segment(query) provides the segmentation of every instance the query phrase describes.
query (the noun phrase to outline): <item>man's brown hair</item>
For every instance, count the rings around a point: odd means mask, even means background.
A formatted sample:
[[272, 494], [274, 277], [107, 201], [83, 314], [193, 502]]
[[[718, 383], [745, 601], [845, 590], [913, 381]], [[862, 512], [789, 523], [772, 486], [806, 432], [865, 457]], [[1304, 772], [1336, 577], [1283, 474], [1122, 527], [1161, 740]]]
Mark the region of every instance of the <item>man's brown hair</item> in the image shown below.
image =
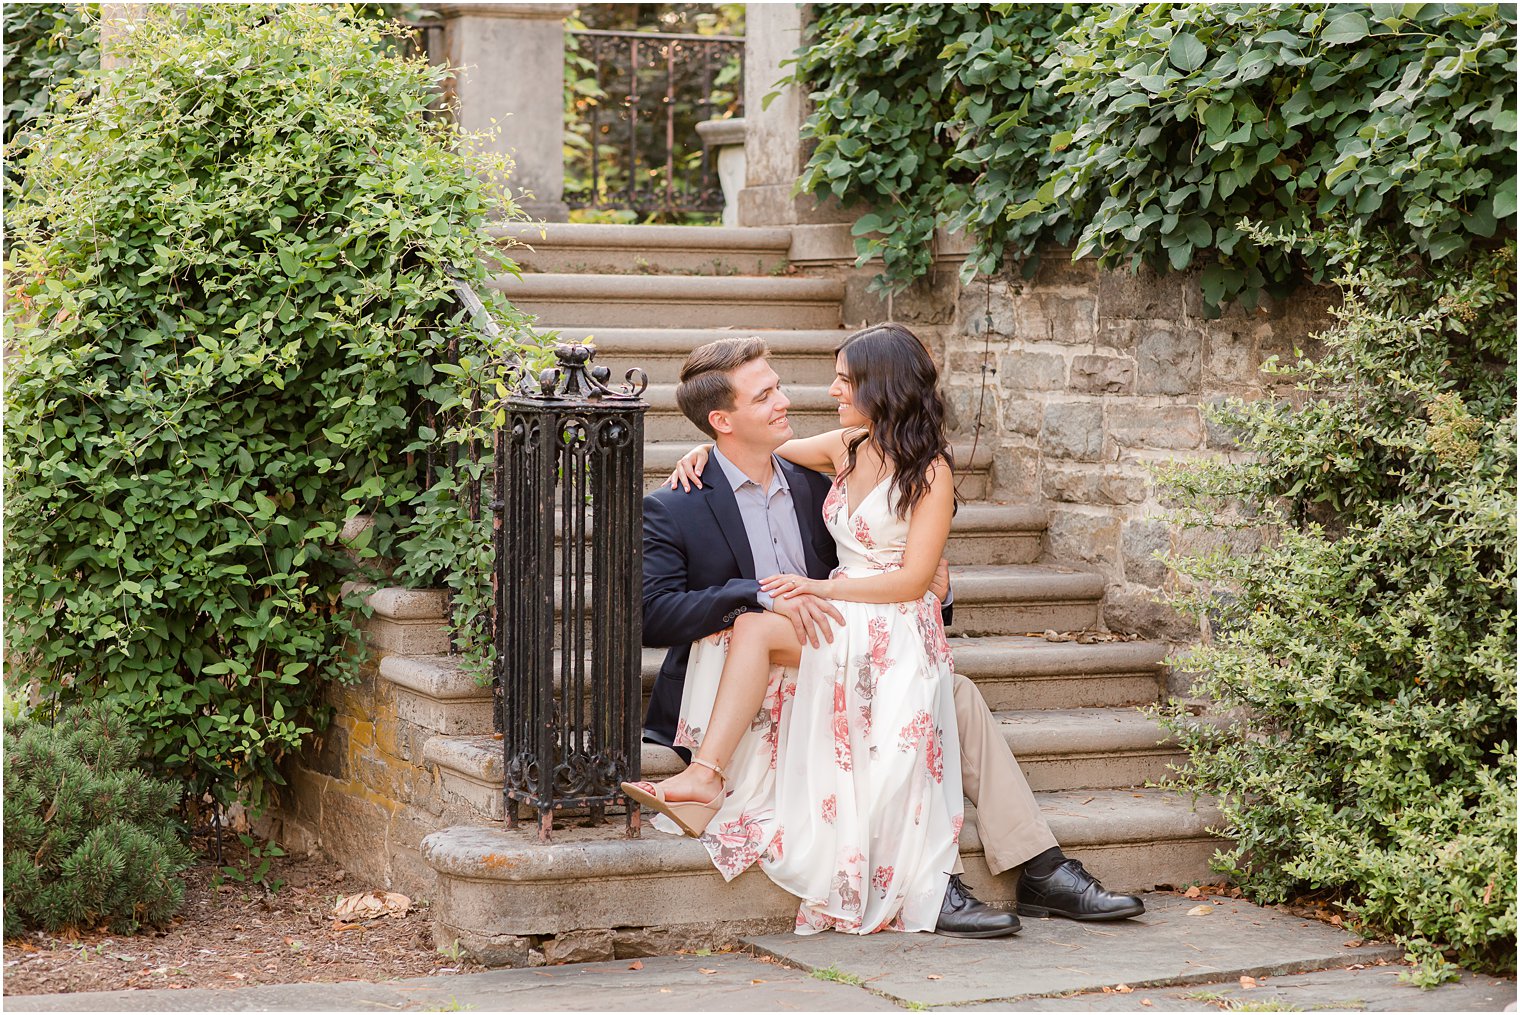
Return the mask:
[[752, 361], [770, 355], [764, 339], [753, 336], [721, 339], [701, 346], [692, 351], [683, 364], [676, 396], [679, 408], [691, 422], [710, 437], [717, 438], [708, 418], [712, 411], [731, 411], [735, 406], [735, 394], [730, 376], [733, 371]]

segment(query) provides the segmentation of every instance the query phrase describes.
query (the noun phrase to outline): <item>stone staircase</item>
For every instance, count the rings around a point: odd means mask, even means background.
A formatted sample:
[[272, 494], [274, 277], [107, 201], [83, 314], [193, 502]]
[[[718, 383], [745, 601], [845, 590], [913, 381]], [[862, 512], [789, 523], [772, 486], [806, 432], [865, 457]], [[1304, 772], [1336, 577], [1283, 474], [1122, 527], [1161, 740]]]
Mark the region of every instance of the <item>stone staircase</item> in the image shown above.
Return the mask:
[[[954, 521], [948, 552], [953, 568], [955, 623], [949, 632], [958, 670], [978, 682], [1064, 847], [1115, 888], [1141, 889], [1204, 879], [1217, 841], [1206, 831], [1214, 812], [1146, 786], [1183, 757], [1161, 728], [1136, 709], [1164, 693], [1164, 644], [1133, 641], [1053, 641], [1041, 633], [1102, 630], [1103, 577], [1046, 558], [1040, 506], [989, 502], [991, 456], [965, 440], [955, 445], [966, 502]], [[463, 819], [422, 838], [421, 858], [436, 873], [435, 932], [441, 943], [456, 941], [488, 962], [520, 964], [538, 950], [553, 959], [639, 954], [639, 948], [722, 939], [733, 933], [789, 927], [796, 905], [754, 870], [725, 885], [699, 844], [647, 830], [640, 841], [623, 839], [621, 818], [595, 829], [562, 818], [554, 844], [540, 845], [533, 830], [508, 832], [502, 823], [502, 744], [491, 733], [491, 692], [461, 671], [436, 620], [404, 645], [384, 646], [377, 676], [393, 695], [397, 716], [430, 732], [414, 761], [430, 772], [446, 816]], [[645, 485], [656, 485], [700, 435], [676, 410], [674, 392], [679, 364], [693, 347], [721, 336], [757, 333], [766, 338], [793, 405], [793, 427], [804, 436], [837, 424], [826, 390], [840, 329], [841, 280], [786, 275], [789, 231], [766, 229], [553, 225], [501, 234], [532, 246], [508, 250], [524, 269], [520, 280], [504, 276], [496, 283], [519, 306], [570, 341], [592, 337], [615, 378], [632, 365], [649, 372]], [[961, 845], [969, 882], [986, 901], [1011, 901], [1014, 877], [990, 877], [969, 816]], [[645, 745], [642, 772], [657, 779], [680, 766], [672, 751]], [[644, 650], [643, 676], [646, 695], [664, 651]]]

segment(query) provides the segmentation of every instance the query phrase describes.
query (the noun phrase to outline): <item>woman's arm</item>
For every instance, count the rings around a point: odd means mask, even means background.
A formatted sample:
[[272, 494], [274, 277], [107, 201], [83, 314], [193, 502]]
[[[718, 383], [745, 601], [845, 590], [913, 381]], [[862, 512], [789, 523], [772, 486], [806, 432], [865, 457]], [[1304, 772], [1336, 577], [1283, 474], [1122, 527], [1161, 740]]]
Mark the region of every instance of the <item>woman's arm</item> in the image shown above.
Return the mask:
[[[794, 464], [822, 472], [838, 473], [846, 457], [846, 438], [857, 431], [839, 429], [809, 438], [795, 438], [785, 443], [774, 453]], [[679, 459], [672, 473], [663, 484], [672, 488], [679, 486], [684, 490], [703, 486], [700, 479], [714, 446], [708, 442], [698, 445]]]
[[808, 438], [794, 438], [784, 443], [774, 452], [780, 457], [799, 466], [821, 472], [837, 473], [840, 465], [845, 459], [848, 438], [859, 430], [838, 429]]
[[814, 580], [794, 575], [778, 575], [761, 583], [762, 589], [774, 596], [809, 593], [828, 599], [867, 603], [893, 603], [919, 600], [928, 591], [944, 551], [954, 510], [954, 483], [950, 468], [941, 460], [931, 470], [929, 491], [913, 509], [902, 567], [898, 570], [863, 578], [838, 578]]

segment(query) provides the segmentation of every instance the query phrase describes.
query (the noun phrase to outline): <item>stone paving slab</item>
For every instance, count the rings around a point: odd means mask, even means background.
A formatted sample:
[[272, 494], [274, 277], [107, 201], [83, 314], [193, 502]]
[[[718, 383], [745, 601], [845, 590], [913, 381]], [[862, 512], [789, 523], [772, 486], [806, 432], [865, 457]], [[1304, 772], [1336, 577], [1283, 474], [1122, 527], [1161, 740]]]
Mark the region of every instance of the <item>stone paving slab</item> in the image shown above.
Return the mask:
[[[1059, 919], [1024, 919], [1024, 930], [1015, 938], [984, 941], [950, 939], [927, 934], [882, 934], [865, 937], [828, 933], [804, 937], [788, 934], [746, 938], [749, 947], [809, 971], [832, 969], [860, 979], [866, 988], [907, 1005], [955, 1005], [1091, 991], [1122, 984], [1134, 987], [1231, 981], [1243, 974], [1258, 976], [1300, 972], [1402, 957], [1401, 948], [1369, 942], [1354, 950], [1346, 946], [1356, 938], [1332, 926], [1234, 900], [1195, 900], [1176, 895], [1146, 895], [1147, 914], [1139, 918], [1115, 923], [1080, 923]], [[1188, 911], [1205, 903], [1212, 907], [1208, 916], [1188, 916]]]
[[1051, 997], [959, 1007], [955, 1011], [1073, 1012], [1160, 1012], [1242, 1010], [1319, 1011], [1409, 1011], [1442, 1012], [1515, 1010], [1516, 980], [1468, 973], [1459, 981], [1428, 990], [1400, 983], [1398, 977], [1405, 967], [1392, 965], [1360, 969], [1338, 969], [1272, 977], [1249, 989], [1236, 982], [1136, 990], [1131, 993], [1086, 993], [1065, 997]]
[[736, 953], [704, 957], [683, 955], [640, 959], [641, 969], [633, 970], [634, 960], [429, 977], [374, 983], [289, 984], [227, 989], [148, 990], [4, 997], [6, 1011], [403, 1011], [897, 1011], [899, 1006], [851, 985], [820, 980], [797, 970]]

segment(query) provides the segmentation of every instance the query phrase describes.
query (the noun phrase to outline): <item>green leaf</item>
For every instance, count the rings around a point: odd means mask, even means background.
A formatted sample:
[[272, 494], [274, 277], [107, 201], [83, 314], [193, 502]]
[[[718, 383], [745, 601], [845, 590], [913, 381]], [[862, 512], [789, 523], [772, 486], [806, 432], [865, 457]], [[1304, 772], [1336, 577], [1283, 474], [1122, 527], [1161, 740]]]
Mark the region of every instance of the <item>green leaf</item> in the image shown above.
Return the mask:
[[1495, 216], [1502, 219], [1515, 215], [1516, 211], [1516, 201], [1517, 179], [1516, 175], [1511, 175], [1508, 179], [1498, 185], [1493, 191], [1493, 211]]
[[1332, 45], [1347, 44], [1360, 41], [1368, 35], [1369, 28], [1365, 17], [1355, 12], [1344, 12], [1331, 19], [1321, 35], [1322, 41]]
[[1168, 58], [1172, 65], [1185, 72], [1191, 72], [1201, 67], [1207, 57], [1207, 50], [1203, 43], [1193, 34], [1182, 31], [1173, 38], [1168, 48]]

